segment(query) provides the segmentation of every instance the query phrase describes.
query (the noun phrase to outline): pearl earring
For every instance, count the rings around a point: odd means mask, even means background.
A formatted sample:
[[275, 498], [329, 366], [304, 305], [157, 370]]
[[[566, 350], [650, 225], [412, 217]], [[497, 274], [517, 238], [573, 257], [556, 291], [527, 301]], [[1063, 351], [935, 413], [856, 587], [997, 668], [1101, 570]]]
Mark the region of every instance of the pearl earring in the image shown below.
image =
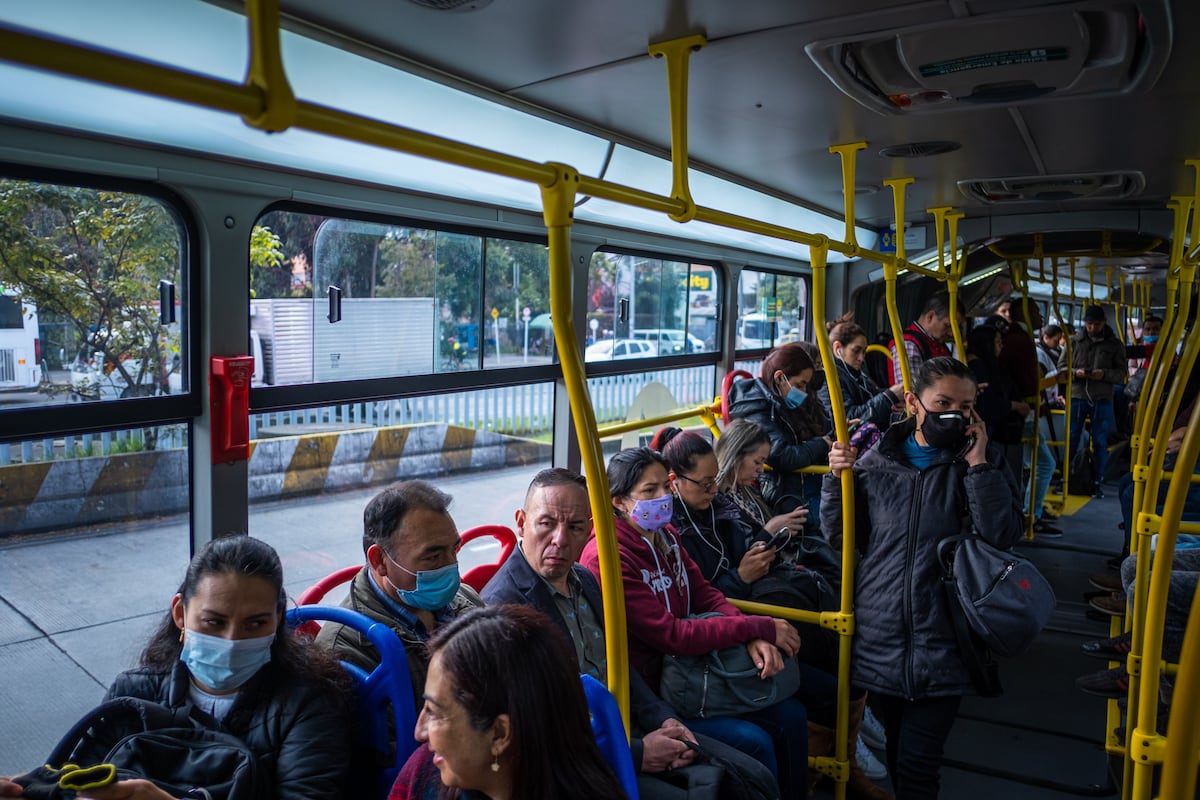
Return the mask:
[[498, 755], [493, 757], [493, 761], [490, 768], [492, 772], [496, 773], [500, 771], [500, 766], [498, 762]]

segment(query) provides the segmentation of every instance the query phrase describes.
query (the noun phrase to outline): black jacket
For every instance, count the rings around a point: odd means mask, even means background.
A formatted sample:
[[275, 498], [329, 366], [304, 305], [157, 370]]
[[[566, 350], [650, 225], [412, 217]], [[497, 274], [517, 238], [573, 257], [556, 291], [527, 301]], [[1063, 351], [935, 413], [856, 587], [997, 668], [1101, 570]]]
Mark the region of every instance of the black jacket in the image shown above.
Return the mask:
[[[859, 419], [873, 424], [882, 431], [886, 430], [891, 422], [892, 406], [901, 401], [892, 396], [888, 389], [880, 390], [865, 372], [854, 370], [841, 359], [836, 359], [836, 363], [846, 420]], [[828, 417], [833, 418], [828, 385], [823, 385], [817, 393]]]
[[[915, 418], [891, 426], [877, 447], [860, 456], [853, 468], [855, 491], [855, 546], [860, 554], [855, 577], [856, 634], [853, 641], [852, 679], [857, 687], [910, 699], [975, 693], [962, 660], [940, 581], [942, 572], [936, 554], [937, 544], [946, 537], [974, 530], [992, 545], [1005, 550], [1015, 544], [1024, 529], [1019, 489], [997, 449], [988, 447], [988, 463], [970, 468], [960, 454], [944, 450], [924, 471], [919, 471], [902, 456], [902, 443], [915, 431]], [[831, 474], [825, 477], [820, 524], [826, 537], [839, 548], [842, 530], [841, 479]]]
[[[482, 598], [487, 605], [514, 603], [533, 607], [549, 616], [569, 640], [570, 632], [543, 580], [528, 563], [519, 548], [504, 563], [483, 589]], [[643, 733], [658, 729], [666, 719], [676, 717], [675, 712], [655, 694], [637, 671], [629, 669], [631, 715]], [[590, 571], [576, 563], [571, 569], [580, 580], [584, 598], [598, 612], [603, 627], [603, 600], [599, 584]], [[642, 757], [641, 739], [631, 741], [634, 763], [640, 766]]]
[[680, 541], [696, 563], [707, 580], [727, 597], [744, 600], [751, 599], [751, 585], [743, 581], [737, 571], [754, 535], [763, 531], [760, 527], [747, 522], [734, 502], [722, 493], [717, 493], [709, 509], [697, 511], [687, 506], [678, 495], [674, 499], [672, 524], [680, 534]]
[[731, 419], [744, 418], [757, 423], [770, 436], [771, 448], [767, 461], [772, 471], [764, 474], [760, 480], [765, 500], [773, 506], [787, 494], [803, 498], [803, 475], [793, 470], [826, 463], [829, 446], [823, 437], [819, 436], [803, 440], [791, 421], [782, 401], [759, 379], [744, 379], [732, 383], [729, 394], [729, 411]]
[[[335, 800], [342, 797], [346, 769], [350, 759], [350, 732], [338, 698], [334, 693], [280, 674], [273, 664], [269, 663], [246, 683], [222, 725], [225, 730], [241, 738], [254, 753], [275, 789], [269, 800], [310, 800], [316, 798]], [[180, 661], [170, 670], [141, 668], [121, 673], [108, 691], [105, 700], [126, 696], [157, 702], [176, 709], [189, 705], [189, 672]], [[192, 715], [210, 719], [204, 712], [193, 708]]]

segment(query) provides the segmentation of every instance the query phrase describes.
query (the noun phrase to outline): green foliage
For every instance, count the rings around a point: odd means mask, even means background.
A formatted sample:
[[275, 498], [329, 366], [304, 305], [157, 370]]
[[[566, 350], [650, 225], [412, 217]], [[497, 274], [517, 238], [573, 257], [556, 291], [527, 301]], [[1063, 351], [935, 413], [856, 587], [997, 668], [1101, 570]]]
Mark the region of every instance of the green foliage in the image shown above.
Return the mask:
[[169, 333], [160, 326], [157, 307], [158, 283], [163, 279], [179, 283], [181, 234], [175, 219], [160, 202], [144, 196], [76, 187], [7, 179], [0, 181], [0, 282], [15, 285], [40, 308], [74, 328], [76, 343], [92, 352], [101, 352], [107, 365], [131, 387], [162, 381], [164, 348], [170, 348]]
[[[285, 266], [285, 256], [281, 239], [265, 225], [255, 225], [252, 230], [250, 242], [251, 297], [259, 296], [257, 290], [259, 286], [276, 280]], [[290, 270], [288, 270], [285, 277], [290, 282]], [[275, 296], [269, 294], [263, 296]]]

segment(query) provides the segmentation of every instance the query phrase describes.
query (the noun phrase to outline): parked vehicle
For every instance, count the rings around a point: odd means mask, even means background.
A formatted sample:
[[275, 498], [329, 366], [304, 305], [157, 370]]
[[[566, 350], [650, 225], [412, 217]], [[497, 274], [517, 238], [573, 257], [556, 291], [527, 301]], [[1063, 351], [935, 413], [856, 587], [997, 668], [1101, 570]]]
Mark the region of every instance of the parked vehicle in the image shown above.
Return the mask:
[[585, 361], [591, 362], [596, 361], [621, 360], [652, 357], [656, 355], [655, 348], [650, 342], [634, 339], [624, 339], [618, 340], [608, 339], [594, 343], [585, 349]]
[[42, 380], [39, 332], [36, 305], [24, 300], [19, 294], [0, 288], [0, 391], [23, 391], [37, 388]]

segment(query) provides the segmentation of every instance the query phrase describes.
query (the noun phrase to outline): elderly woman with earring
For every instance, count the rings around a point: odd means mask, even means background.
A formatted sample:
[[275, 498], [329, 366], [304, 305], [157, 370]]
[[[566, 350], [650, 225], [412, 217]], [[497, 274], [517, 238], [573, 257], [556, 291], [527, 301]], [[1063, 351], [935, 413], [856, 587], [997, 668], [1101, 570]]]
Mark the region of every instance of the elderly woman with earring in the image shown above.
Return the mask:
[[520, 800], [524, 798], [570, 798], [574, 800], [621, 800], [628, 796], [596, 746], [576, 660], [566, 638], [544, 614], [526, 606], [500, 605], [473, 609], [437, 630], [430, 642], [431, 660], [415, 736], [422, 743], [395, 781], [389, 800], [438, 797], [444, 800]]

